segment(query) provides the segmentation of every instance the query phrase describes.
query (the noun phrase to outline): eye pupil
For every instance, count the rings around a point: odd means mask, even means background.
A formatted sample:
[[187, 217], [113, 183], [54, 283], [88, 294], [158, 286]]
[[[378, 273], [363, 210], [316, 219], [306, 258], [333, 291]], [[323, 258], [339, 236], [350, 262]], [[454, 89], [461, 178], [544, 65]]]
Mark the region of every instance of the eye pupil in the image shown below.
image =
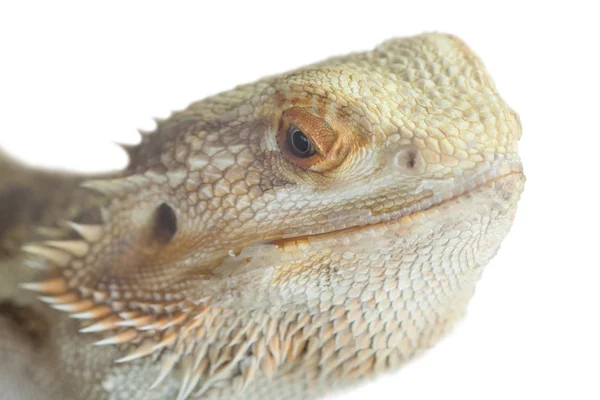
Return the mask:
[[306, 137], [301, 131], [297, 130], [294, 130], [292, 138], [292, 142], [296, 150], [301, 153], [307, 153], [310, 148], [310, 143]]
[[303, 132], [297, 128], [292, 126], [289, 131], [288, 140], [292, 151], [296, 156], [301, 157], [308, 157], [314, 154], [314, 149], [312, 144]]

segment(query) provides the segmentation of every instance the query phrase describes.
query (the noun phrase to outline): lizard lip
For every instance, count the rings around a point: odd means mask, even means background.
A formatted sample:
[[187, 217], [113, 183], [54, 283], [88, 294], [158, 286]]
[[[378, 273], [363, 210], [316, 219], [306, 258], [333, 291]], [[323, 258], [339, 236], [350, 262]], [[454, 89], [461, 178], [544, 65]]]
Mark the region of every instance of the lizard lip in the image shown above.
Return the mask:
[[[324, 228], [305, 233], [284, 234], [281, 238], [269, 241], [268, 244], [274, 244], [280, 246], [286, 243], [309, 238], [314, 238], [325, 235], [334, 234], [345, 231], [369, 227], [395, 221], [408, 216], [434, 208], [451, 201], [460, 199], [478, 190], [515, 175], [524, 177], [522, 165], [519, 159], [513, 160], [501, 160], [484, 164], [470, 173], [443, 180], [431, 180], [422, 182], [423, 188], [432, 187], [443, 188], [440, 194], [435, 194], [400, 210], [365, 219], [338, 229], [328, 229]], [[510, 201], [507, 197], [504, 201]], [[520, 194], [522, 187], [517, 193]]]
[[515, 174], [523, 175], [522, 163], [518, 160], [505, 161], [492, 163], [478, 167], [475, 171], [446, 180], [445, 184], [433, 181], [433, 184], [427, 182], [435, 188], [436, 182], [438, 188], [443, 188], [440, 194], [436, 194], [426, 198], [402, 210], [396, 215], [390, 214], [388, 220], [397, 219], [407, 215], [433, 208], [449, 201], [461, 198], [476, 190], [487, 186], [494, 182], [501, 180]]

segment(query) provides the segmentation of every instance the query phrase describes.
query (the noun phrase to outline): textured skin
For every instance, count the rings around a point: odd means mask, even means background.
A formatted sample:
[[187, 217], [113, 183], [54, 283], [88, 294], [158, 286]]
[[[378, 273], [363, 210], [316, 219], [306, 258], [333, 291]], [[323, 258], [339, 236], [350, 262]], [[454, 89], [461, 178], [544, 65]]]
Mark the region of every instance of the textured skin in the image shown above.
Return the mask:
[[[61, 311], [54, 311], [19, 292], [10, 291], [3, 346], [22, 339], [21, 312], [36, 312], [44, 330], [15, 361], [48, 397], [86, 399], [241, 398], [313, 398], [401, 365], [421, 350], [430, 347], [461, 317], [479, 276], [509, 230], [524, 181], [516, 144], [522, 132], [518, 117], [499, 96], [481, 61], [458, 38], [438, 33], [388, 41], [372, 51], [335, 58], [285, 74], [240, 87], [193, 104], [164, 121], [136, 147], [128, 150], [132, 161], [127, 171], [108, 179], [86, 181], [84, 189], [68, 189], [71, 213], [47, 210], [51, 225], [69, 217], [99, 223], [54, 231], [69, 241], [27, 245], [24, 255], [10, 253], [3, 271], [20, 270], [27, 259], [45, 271], [9, 273], [9, 279], [29, 274], [46, 283], [25, 285]], [[302, 129], [319, 151], [309, 160], [294, 157], [283, 139], [290, 124]], [[11, 233], [36, 221], [12, 222]], [[97, 215], [99, 203], [103, 203], [102, 219]], [[10, 186], [0, 180], [0, 193]], [[3, 234], [2, 242], [15, 237]]]

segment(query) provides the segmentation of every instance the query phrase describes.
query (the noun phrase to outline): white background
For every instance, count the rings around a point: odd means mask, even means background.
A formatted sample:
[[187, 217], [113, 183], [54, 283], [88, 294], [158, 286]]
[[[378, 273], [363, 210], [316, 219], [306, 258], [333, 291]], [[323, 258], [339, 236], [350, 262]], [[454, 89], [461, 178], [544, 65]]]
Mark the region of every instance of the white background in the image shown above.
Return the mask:
[[485, 271], [465, 320], [440, 345], [399, 372], [381, 377], [372, 383], [339, 395], [339, 399], [554, 399], [600, 399], [600, 294], [600, 222], [597, 190], [600, 177], [600, 79], [598, 11], [575, 2], [484, 2], [366, 1], [361, 4], [322, 2], [233, 3], [129, 2], [88, 4], [52, 2], [3, 2], [0, 6], [0, 145], [27, 162], [46, 166], [93, 171], [123, 167], [126, 156], [110, 142], [136, 142], [136, 128], [153, 129], [152, 116], [164, 117], [192, 101], [245, 82], [310, 63], [332, 55], [371, 48], [387, 38], [435, 30], [458, 34], [483, 58], [504, 98], [521, 115], [524, 131], [520, 148], [528, 180], [514, 227], [497, 256]]

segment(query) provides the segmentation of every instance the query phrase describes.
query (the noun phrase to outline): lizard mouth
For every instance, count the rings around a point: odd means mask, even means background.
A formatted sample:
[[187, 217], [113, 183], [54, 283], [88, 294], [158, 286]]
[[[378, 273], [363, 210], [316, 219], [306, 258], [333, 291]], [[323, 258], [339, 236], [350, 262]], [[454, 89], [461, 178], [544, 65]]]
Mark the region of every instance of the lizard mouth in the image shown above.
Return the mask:
[[346, 232], [369, 228], [375, 226], [405, 220], [411, 216], [441, 207], [448, 204], [466, 199], [473, 201], [477, 193], [482, 193], [491, 188], [489, 195], [497, 197], [501, 203], [508, 205], [514, 204], [522, 190], [523, 186], [514, 187], [497, 184], [515, 177], [524, 179], [523, 169], [520, 160], [497, 162], [463, 177], [459, 177], [443, 180], [433, 180], [425, 181], [420, 185], [424, 189], [435, 189], [433, 194], [398, 210], [385, 213], [380, 213], [357, 223], [338, 229], [325, 230], [321, 232], [290, 235], [283, 234], [281, 238], [268, 241], [267, 244], [282, 247], [290, 243], [319, 238]]
[[[213, 272], [219, 275], [230, 275], [240, 272], [249, 271], [284, 260], [289, 261], [297, 257], [301, 257], [307, 245], [314, 250], [334, 248], [341, 245], [345, 248], [351, 247], [370, 246], [377, 247], [383, 240], [401, 238], [409, 227], [418, 224], [435, 230], [447, 222], [456, 222], [457, 218], [468, 218], [472, 213], [487, 214], [494, 212], [494, 218], [502, 218], [501, 215], [507, 215], [513, 210], [523, 189], [525, 180], [520, 160], [513, 162], [501, 162], [492, 165], [480, 172], [461, 178], [456, 178], [435, 187], [439, 190], [443, 188], [443, 194], [435, 194], [424, 199], [401, 210], [376, 216], [366, 223], [357, 223], [338, 229], [331, 229], [319, 232], [298, 233], [259, 242], [252, 243], [247, 246], [231, 252]], [[425, 182], [426, 187], [434, 182]]]

